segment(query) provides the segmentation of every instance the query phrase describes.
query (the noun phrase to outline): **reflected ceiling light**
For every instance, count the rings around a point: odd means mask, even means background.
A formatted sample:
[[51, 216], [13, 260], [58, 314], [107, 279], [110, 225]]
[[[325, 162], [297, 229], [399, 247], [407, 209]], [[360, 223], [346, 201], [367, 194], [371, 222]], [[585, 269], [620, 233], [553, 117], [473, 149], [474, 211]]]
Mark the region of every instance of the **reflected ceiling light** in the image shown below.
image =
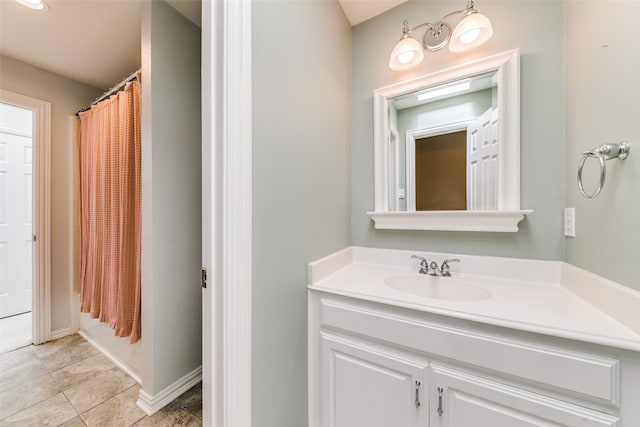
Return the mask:
[[[489, 19], [474, 9], [474, 0], [468, 0], [467, 7], [450, 13], [441, 18], [438, 24], [424, 23], [409, 29], [408, 20], [403, 21], [403, 35], [393, 50], [389, 62], [390, 69], [398, 71], [409, 69], [421, 63], [424, 57], [423, 49], [434, 52], [439, 50], [448, 44], [451, 52], [461, 52], [481, 45], [488, 41], [494, 33]], [[452, 31], [450, 26], [445, 19], [460, 12], [464, 15]], [[411, 32], [422, 27], [427, 27], [421, 44], [411, 36]]]
[[48, 6], [44, 0], [14, 0], [18, 3], [29, 8], [37, 10], [42, 10], [46, 11], [48, 10]]
[[460, 92], [470, 89], [470, 81], [467, 81], [460, 83], [432, 90], [427, 91], [417, 94], [417, 100], [422, 101], [442, 96]]

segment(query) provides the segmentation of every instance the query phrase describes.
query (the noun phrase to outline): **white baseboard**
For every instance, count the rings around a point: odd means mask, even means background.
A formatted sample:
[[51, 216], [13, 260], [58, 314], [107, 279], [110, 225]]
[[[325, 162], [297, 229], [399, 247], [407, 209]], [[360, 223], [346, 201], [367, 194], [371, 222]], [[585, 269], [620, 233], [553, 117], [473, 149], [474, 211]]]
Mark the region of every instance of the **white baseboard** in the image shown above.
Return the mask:
[[95, 340], [89, 335], [80, 330], [78, 331], [79, 335], [83, 337], [87, 341], [91, 344], [108, 358], [122, 370], [139, 384], [141, 384], [141, 378], [133, 369], [112, 353]]
[[141, 389], [139, 393], [139, 398], [136, 405], [146, 414], [151, 416], [202, 380], [202, 366], [199, 367], [187, 374], [170, 385], [160, 392], [155, 395], [150, 395]]
[[51, 331], [50, 340], [55, 340], [73, 334], [73, 331], [71, 327], [65, 327], [67, 328], [63, 328], [55, 330], [56, 331]]

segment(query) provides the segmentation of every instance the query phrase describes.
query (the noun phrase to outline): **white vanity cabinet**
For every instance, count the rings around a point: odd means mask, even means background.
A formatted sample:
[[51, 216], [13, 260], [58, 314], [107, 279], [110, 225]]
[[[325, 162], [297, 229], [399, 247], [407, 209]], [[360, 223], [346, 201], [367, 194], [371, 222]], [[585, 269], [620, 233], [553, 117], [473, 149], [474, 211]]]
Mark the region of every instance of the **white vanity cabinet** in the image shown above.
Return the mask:
[[314, 290], [309, 290], [309, 418], [311, 427], [530, 427], [535, 426], [640, 427], [640, 411], [636, 400], [640, 394], [640, 361], [636, 353], [595, 345], [552, 338], [423, 312]]

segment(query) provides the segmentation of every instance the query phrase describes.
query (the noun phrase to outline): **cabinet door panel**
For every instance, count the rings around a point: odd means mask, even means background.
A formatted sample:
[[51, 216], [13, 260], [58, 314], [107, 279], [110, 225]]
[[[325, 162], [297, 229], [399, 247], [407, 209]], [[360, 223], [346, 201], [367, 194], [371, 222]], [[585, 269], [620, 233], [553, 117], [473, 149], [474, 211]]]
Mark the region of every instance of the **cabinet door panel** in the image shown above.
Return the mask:
[[426, 397], [426, 363], [407, 359], [401, 356], [367, 344], [352, 342], [341, 337], [322, 334], [321, 342], [322, 364], [322, 402], [323, 426], [341, 427], [426, 427], [426, 407], [428, 403]]
[[[430, 374], [431, 400], [430, 427], [575, 427], [610, 427], [619, 426], [619, 419], [613, 416], [547, 397], [438, 365], [431, 365]], [[438, 414], [438, 408], [442, 408], [442, 413]], [[442, 398], [438, 392], [442, 388]]]
[[480, 426], [503, 427], [559, 427], [563, 425], [555, 422], [537, 417], [520, 410], [497, 404], [494, 402], [456, 390], [449, 389], [447, 398], [448, 416], [448, 426]]

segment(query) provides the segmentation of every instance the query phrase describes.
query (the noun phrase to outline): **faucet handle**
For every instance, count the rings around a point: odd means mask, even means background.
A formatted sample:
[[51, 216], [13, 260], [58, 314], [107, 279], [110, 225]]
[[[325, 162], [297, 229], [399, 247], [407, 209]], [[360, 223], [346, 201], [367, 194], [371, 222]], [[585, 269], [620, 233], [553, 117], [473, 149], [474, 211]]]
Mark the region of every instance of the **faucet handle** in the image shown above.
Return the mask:
[[419, 274], [428, 274], [428, 269], [429, 269], [427, 260], [423, 257], [416, 255], [412, 255], [411, 258], [421, 260]]
[[452, 262], [460, 262], [460, 259], [455, 258], [453, 259], [445, 259], [442, 263], [442, 265], [440, 269], [442, 276], [450, 276], [450, 270], [449, 263]]
[[424, 257], [416, 255], [412, 255], [411, 258], [413, 259], [417, 259], [421, 260], [421, 265], [424, 264], [426, 265], [428, 263], [426, 259]]

